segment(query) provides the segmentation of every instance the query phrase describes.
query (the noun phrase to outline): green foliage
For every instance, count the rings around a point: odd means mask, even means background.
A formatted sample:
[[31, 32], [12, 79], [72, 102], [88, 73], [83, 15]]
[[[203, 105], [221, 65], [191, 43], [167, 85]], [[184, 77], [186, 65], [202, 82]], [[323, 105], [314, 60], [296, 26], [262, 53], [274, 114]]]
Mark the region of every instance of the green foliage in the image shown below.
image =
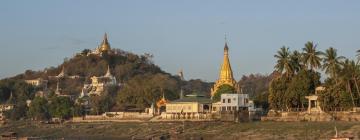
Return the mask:
[[329, 75], [332, 78], [337, 78], [337, 73], [340, 69], [341, 61], [345, 58], [342, 56], [338, 56], [337, 54], [337, 50], [331, 47], [330, 48], [326, 50], [324, 54], [323, 65], [323, 70], [325, 70], [325, 73]]
[[258, 94], [253, 98], [254, 103], [256, 107], [262, 108], [266, 110], [269, 108], [268, 97], [269, 97], [269, 93], [266, 91], [262, 92], [264, 93]]
[[269, 98], [268, 96], [269, 104], [271, 109], [281, 109], [285, 108], [284, 99], [285, 98], [283, 98], [286, 92], [287, 88], [287, 83], [290, 81], [285, 77], [280, 77], [273, 79], [270, 84], [269, 91]]
[[[321, 106], [325, 111], [331, 111], [337, 109], [347, 109], [360, 105], [360, 91], [358, 79], [360, 78], [360, 68], [359, 64], [353, 60], [349, 60], [342, 56], [338, 56], [336, 49], [331, 47], [323, 53], [317, 50], [317, 46], [312, 42], [307, 42], [301, 54], [295, 51], [291, 54], [287, 47], [282, 47], [274, 57], [278, 59], [275, 68], [278, 72], [285, 73], [271, 82], [269, 89], [269, 99], [270, 108], [275, 109], [305, 108], [307, 103], [305, 96], [311, 94], [315, 94], [315, 88], [321, 84], [319, 80], [321, 75], [314, 70], [322, 67], [329, 76], [325, 81], [325, 84], [326, 90], [320, 93], [318, 93]], [[321, 65], [321, 61], [324, 63]]]
[[73, 113], [74, 105], [74, 103], [69, 99], [71, 98], [65, 97], [55, 97], [50, 100], [52, 102], [49, 105], [49, 110], [51, 117], [56, 117], [64, 119], [67, 119], [71, 117]]
[[90, 53], [92, 51], [89, 49], [84, 49], [81, 53], [81, 55], [85, 55], [84, 56]]
[[0, 81], [0, 103], [3, 102], [7, 101], [7, 100], [10, 96], [11, 91], [10, 87], [7, 86], [9, 85], [7, 85], [3, 82]]
[[29, 108], [28, 115], [30, 117], [36, 120], [46, 120], [50, 118], [48, 103], [46, 99], [38, 97], [35, 97], [32, 101]]
[[285, 72], [286, 76], [289, 76], [293, 74], [294, 73], [294, 69], [291, 63], [291, 59], [290, 56], [291, 54], [288, 47], [283, 46], [277, 53], [277, 54], [273, 56], [277, 59], [277, 62], [274, 68], [280, 73], [281, 73]]
[[229, 85], [225, 84], [223, 85], [221, 85], [218, 90], [214, 93], [214, 95], [212, 99], [214, 102], [217, 102], [221, 100], [221, 94], [228, 93], [235, 93], [235, 88]]
[[92, 114], [96, 114], [97, 115], [106, 112], [110, 111], [113, 106], [114, 106], [115, 102], [114, 98], [113, 97], [106, 94], [104, 94], [100, 96], [94, 96], [90, 97], [90, 104], [92, 109], [90, 113]]
[[344, 91], [343, 91], [341, 92], [340, 93], [340, 104], [343, 109], [349, 109], [353, 107], [351, 95], [348, 93]]
[[320, 85], [320, 73], [318, 73], [310, 71], [302, 70], [297, 75], [293, 77], [287, 88], [285, 98], [286, 106], [292, 108], [304, 108], [304, 104], [308, 101], [304, 97], [315, 93], [315, 88]]
[[[0, 102], [4, 102], [8, 100], [11, 92], [13, 92], [16, 104], [14, 111], [5, 113], [13, 118], [19, 119], [27, 115], [36, 119], [46, 119], [50, 117], [55, 117], [68, 118], [73, 114], [79, 116], [84, 114], [84, 107], [79, 105], [74, 106], [72, 102], [58, 97], [54, 94], [58, 81], [57, 79], [51, 77], [58, 75], [64, 67], [65, 69], [65, 75], [72, 76], [77, 76], [81, 78], [71, 78], [67, 77], [59, 79], [59, 84], [63, 94], [72, 95], [78, 95], [81, 91], [83, 85], [91, 82], [90, 77], [95, 76], [101, 76], [105, 74], [109, 64], [111, 72], [122, 85], [121, 87], [109, 87], [105, 88], [105, 93], [99, 97], [90, 97], [90, 101], [92, 109], [92, 114], [99, 114], [107, 111], [124, 109], [128, 106], [140, 108], [149, 107], [151, 103], [156, 102], [164, 93], [166, 98], [170, 100], [177, 99], [180, 87], [183, 87], [185, 94], [195, 91], [208, 94], [211, 84], [199, 80], [181, 81], [179, 77], [173, 76], [161, 70], [158, 66], [153, 63], [151, 54], [138, 55], [118, 49], [113, 49], [111, 53], [105, 53], [101, 56], [90, 54], [91, 50], [86, 49], [74, 57], [64, 59], [64, 63], [56, 67], [50, 67], [43, 70], [45, 71], [36, 71], [28, 70], [24, 73], [11, 78], [0, 80]], [[43, 87], [34, 87], [24, 82], [24, 80], [32, 79], [41, 78], [48, 81], [47, 90], [49, 94], [49, 103], [45, 103], [44, 99], [36, 99], [34, 104], [28, 110], [25, 104], [26, 100], [33, 100], [35, 91], [43, 90]], [[39, 104], [44, 105], [42, 108]]]
[[74, 109], [74, 116], [78, 117], [83, 116], [86, 114], [86, 111], [84, 106], [82, 105], [75, 104]]
[[178, 89], [177, 81], [172, 78], [169, 75], [165, 74], [156, 74], [154, 75], [148, 74], [144, 75], [140, 75], [136, 76], [128, 81], [120, 91], [117, 96], [117, 104], [120, 108], [124, 109], [128, 106], [135, 106], [138, 108], [143, 108], [148, 107], [153, 103], [160, 99], [163, 93], [168, 100], [172, 100], [177, 98], [179, 97], [177, 93]]
[[301, 70], [295, 75], [289, 79], [286, 77], [280, 77], [273, 80], [270, 85], [269, 92], [269, 103], [271, 108], [274, 109], [282, 109], [284, 110], [292, 108], [304, 108], [307, 101], [305, 98], [307, 95], [316, 93], [315, 92], [315, 88], [320, 85], [320, 73], [315, 72], [306, 70]]
[[310, 70], [315, 70], [313, 69], [321, 68], [321, 62], [322, 58], [319, 56], [323, 54], [322, 52], [317, 50], [317, 45], [310, 41], [306, 43], [304, 48], [303, 49], [303, 61], [306, 67], [306, 68], [310, 67]]
[[251, 99], [254, 101], [256, 107], [261, 107], [266, 110], [269, 106], [268, 102], [269, 88], [270, 83], [276, 74], [276, 72], [273, 73], [269, 75], [253, 74], [251, 74], [247, 76], [243, 76], [239, 82], [238, 82], [241, 88], [243, 94], [248, 94], [250, 98]]
[[25, 118], [26, 117], [26, 113], [28, 109], [28, 107], [27, 107], [25, 102], [17, 102], [17, 103], [12, 110], [6, 111], [5, 114], [6, 118], [8, 118], [12, 120], [18, 120], [22, 118]]

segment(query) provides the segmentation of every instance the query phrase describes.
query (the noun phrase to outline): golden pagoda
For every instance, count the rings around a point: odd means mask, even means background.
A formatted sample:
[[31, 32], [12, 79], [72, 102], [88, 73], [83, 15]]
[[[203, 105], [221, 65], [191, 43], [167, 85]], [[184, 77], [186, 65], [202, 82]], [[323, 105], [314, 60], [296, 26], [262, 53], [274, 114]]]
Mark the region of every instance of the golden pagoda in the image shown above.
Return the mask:
[[159, 102], [158, 100], [156, 104], [158, 108], [159, 109], [164, 106], [169, 102], [165, 97], [163, 93], [161, 100], [160, 98]]
[[224, 55], [223, 62], [221, 66], [219, 78], [215, 83], [212, 89], [211, 90], [211, 97], [213, 97], [216, 92], [219, 88], [221, 86], [226, 84], [227, 85], [234, 87], [238, 92], [239, 88], [236, 81], [235, 81], [233, 77], [233, 73], [231, 67], [228, 55], [229, 48], [228, 47], [227, 42], [225, 42], [224, 51]]
[[100, 46], [99, 45], [100, 49], [99, 47], [100, 51], [105, 52], [106, 51], [110, 51], [111, 50], [110, 45], [107, 38], [107, 33], [105, 33], [104, 38]]

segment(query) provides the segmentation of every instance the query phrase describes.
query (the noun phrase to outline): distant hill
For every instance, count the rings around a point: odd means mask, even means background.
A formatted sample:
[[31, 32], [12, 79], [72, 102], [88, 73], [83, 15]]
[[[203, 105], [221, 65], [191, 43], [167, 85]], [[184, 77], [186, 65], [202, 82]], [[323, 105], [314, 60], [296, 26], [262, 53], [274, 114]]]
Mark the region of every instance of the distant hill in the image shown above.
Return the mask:
[[[116, 77], [117, 81], [121, 83], [123, 86], [112, 91], [111, 95], [118, 101], [114, 101], [118, 104], [127, 105], [137, 105], [140, 107], [148, 106], [162, 96], [162, 92], [170, 100], [178, 98], [181, 86], [187, 95], [192, 92], [196, 92], [208, 95], [209, 93], [211, 83], [207, 83], [200, 80], [181, 81], [179, 76], [172, 75], [164, 71], [152, 62], [152, 55], [148, 54], [140, 55], [135, 54], [118, 49], [112, 49], [111, 53], [105, 53], [101, 55], [91, 54], [90, 50], [86, 49], [71, 58], [65, 60], [61, 65], [54, 67], [49, 67], [39, 71], [26, 70], [25, 72], [16, 76], [0, 80], [0, 101], [5, 102], [9, 97], [11, 92], [13, 92], [14, 96], [20, 96], [17, 94], [24, 94], [19, 92], [19, 89], [24, 87], [14, 87], [14, 83], [21, 83], [26, 80], [41, 78], [48, 81], [47, 87], [49, 92], [54, 92], [57, 86], [57, 79], [52, 77], [57, 76], [64, 68], [64, 75], [75, 77], [77, 78], [62, 78], [59, 83], [59, 86], [65, 94], [78, 96], [79, 95], [84, 84], [91, 82], [90, 77], [95, 76], [100, 76], [105, 74], [109, 65], [112, 74]], [[41, 88], [34, 88], [26, 92], [26, 98], [33, 99], [35, 92], [41, 90]], [[148, 91], [145, 89], [151, 89]]]

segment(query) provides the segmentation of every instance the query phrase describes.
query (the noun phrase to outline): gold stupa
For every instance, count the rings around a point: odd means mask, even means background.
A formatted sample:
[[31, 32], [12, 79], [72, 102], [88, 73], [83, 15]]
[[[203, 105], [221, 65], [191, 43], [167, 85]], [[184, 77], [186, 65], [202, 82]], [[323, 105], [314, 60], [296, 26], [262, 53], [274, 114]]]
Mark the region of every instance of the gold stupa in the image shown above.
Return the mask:
[[213, 97], [216, 92], [219, 88], [221, 86], [226, 84], [233, 87], [238, 91], [239, 88], [236, 81], [235, 81], [233, 77], [233, 73], [231, 67], [229, 59], [229, 55], [228, 54], [229, 48], [227, 44], [225, 41], [224, 52], [223, 62], [221, 66], [219, 78], [215, 83], [212, 89], [211, 90], [211, 97]]
[[107, 38], [107, 33], [105, 33], [104, 38], [100, 46], [100, 51], [105, 52], [106, 51], [110, 51], [111, 50], [110, 45]]

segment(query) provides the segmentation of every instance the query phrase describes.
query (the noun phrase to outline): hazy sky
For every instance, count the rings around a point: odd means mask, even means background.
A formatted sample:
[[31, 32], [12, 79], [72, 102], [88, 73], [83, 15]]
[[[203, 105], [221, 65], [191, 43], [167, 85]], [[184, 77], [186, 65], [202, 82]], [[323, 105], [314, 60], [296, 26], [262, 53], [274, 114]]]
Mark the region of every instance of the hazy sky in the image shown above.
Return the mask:
[[108, 33], [111, 46], [139, 54], [148, 53], [154, 54], [154, 62], [167, 72], [176, 74], [179, 69], [184, 69], [185, 79], [192, 79], [198, 78], [208, 81], [214, 81], [218, 77], [220, 65], [222, 61], [224, 41], [224, 33], [228, 34], [230, 59], [236, 80], [239, 80], [242, 75], [252, 73], [272, 73], [275, 60], [273, 56], [280, 47], [284, 45], [289, 46], [292, 50], [296, 49], [300, 50], [307, 41], [313, 41], [319, 44], [319, 48], [323, 50], [331, 46], [337, 48], [340, 55], [353, 58], [356, 50], [360, 48], [360, 0], [255, 0], [241, 1], [219, 0], [215, 1], [207, 0], [141, 0], [99, 0], [95, 1], [89, 0], [1, 0], [0, 8], [0, 78], [8, 77], [23, 72], [27, 69], [41, 70], [47, 67], [60, 65], [65, 57], [71, 57], [76, 53], [86, 48], [94, 49], [100, 43], [104, 32]]

